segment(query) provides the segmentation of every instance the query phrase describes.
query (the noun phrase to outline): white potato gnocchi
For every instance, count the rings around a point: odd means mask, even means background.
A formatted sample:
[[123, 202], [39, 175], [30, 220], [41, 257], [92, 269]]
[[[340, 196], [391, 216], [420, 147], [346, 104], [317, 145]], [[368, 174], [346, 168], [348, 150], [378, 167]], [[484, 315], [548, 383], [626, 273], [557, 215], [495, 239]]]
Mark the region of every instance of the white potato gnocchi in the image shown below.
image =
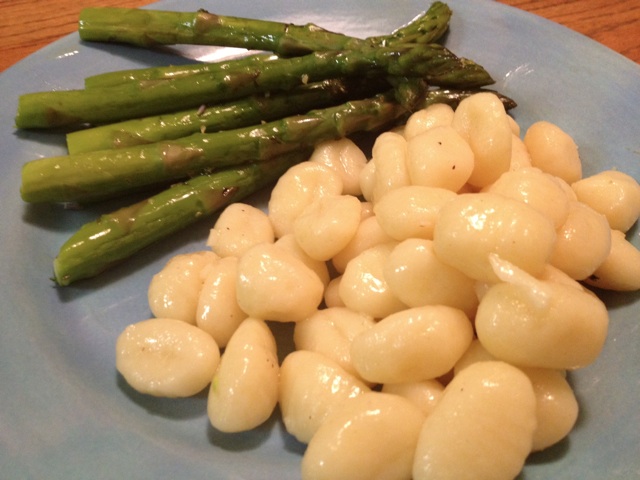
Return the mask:
[[531, 162], [531, 158], [526, 146], [521, 138], [515, 133], [512, 137], [512, 147], [509, 171], [516, 171], [523, 168], [530, 168], [532, 164]]
[[302, 459], [303, 479], [515, 479], [530, 453], [548, 448], [569, 435], [580, 409], [567, 372], [592, 364], [604, 348], [610, 322], [605, 304], [584, 285], [623, 291], [640, 290], [640, 250], [624, 235], [640, 216], [640, 187], [634, 177], [612, 170], [584, 178], [576, 142], [558, 126], [541, 120], [523, 132], [495, 94], [486, 91], [462, 101], [455, 111], [449, 105], [433, 105], [410, 115], [407, 124], [376, 136], [370, 158], [349, 138], [318, 144], [309, 160], [288, 169], [273, 189], [265, 212], [245, 203], [228, 206], [213, 227], [208, 242], [212, 250], [176, 256], [151, 280], [148, 302], [156, 318], [125, 329], [118, 340], [117, 368], [134, 389], [153, 395], [188, 396], [209, 387], [207, 413], [213, 427], [225, 433], [250, 430], [268, 420], [278, 405], [285, 430], [308, 447]]
[[221, 258], [209, 268], [199, 295], [196, 314], [196, 325], [214, 338], [220, 347], [225, 347], [231, 336], [247, 315], [239, 306], [236, 294], [236, 284], [238, 259], [233, 256]]
[[372, 158], [370, 162], [373, 164], [373, 173], [371, 193], [371, 198], [367, 198], [375, 203], [381, 199], [385, 194], [394, 189], [403, 186], [411, 185], [407, 163], [407, 142], [401, 134], [392, 132], [385, 132], [376, 138], [372, 151]]
[[323, 298], [324, 285], [318, 276], [298, 258], [274, 244], [258, 244], [247, 251], [238, 261], [236, 284], [236, 296], [240, 308], [250, 316], [259, 319], [279, 321], [300, 321], [315, 312]]
[[[573, 390], [567, 379], [566, 371], [553, 369], [524, 367], [520, 369], [530, 378], [536, 399], [536, 427], [532, 441], [532, 451], [541, 451], [555, 444], [567, 436], [577, 421], [579, 407]], [[457, 375], [463, 370], [469, 366], [479, 362], [496, 361], [495, 357], [488, 352], [476, 338], [472, 343], [467, 351], [455, 366], [453, 375]]]
[[352, 363], [350, 350], [353, 339], [360, 333], [374, 326], [375, 322], [371, 316], [342, 307], [330, 307], [320, 310], [295, 325], [293, 338], [296, 349], [315, 351], [324, 355], [333, 360], [348, 372], [355, 375], [359, 375]]
[[567, 218], [563, 224], [558, 230], [557, 240], [549, 260], [550, 264], [561, 270], [571, 277], [577, 280], [583, 280], [592, 274], [608, 256], [611, 249], [611, 231], [605, 216], [597, 212], [587, 205], [580, 202], [573, 201], [569, 203], [569, 210]]
[[279, 402], [284, 424], [288, 432], [304, 443], [308, 443], [333, 410], [348, 401], [370, 391], [369, 387], [357, 377], [349, 373], [333, 360], [320, 353], [307, 350], [298, 350], [286, 356], [280, 370]]
[[393, 294], [384, 277], [384, 266], [395, 245], [394, 243], [385, 243], [367, 249], [351, 260], [347, 265], [339, 284], [339, 296], [343, 303], [349, 308], [356, 311], [362, 312], [375, 318], [382, 318], [407, 307]]
[[211, 230], [206, 244], [220, 257], [239, 256], [255, 244], [266, 242], [271, 244], [275, 239], [273, 227], [267, 215], [261, 210], [253, 206], [242, 203], [234, 203], [225, 208]]
[[410, 139], [407, 143], [407, 160], [409, 177], [412, 185], [420, 185], [441, 188], [456, 192], [466, 184], [474, 169], [474, 153], [469, 145], [453, 127], [447, 126], [441, 126], [432, 128]]
[[419, 408], [426, 417], [435, 409], [444, 391], [444, 385], [435, 379], [415, 382], [395, 383], [387, 383], [383, 385], [381, 391], [384, 393], [394, 394], [405, 398]]
[[572, 137], [555, 124], [545, 121], [538, 121], [531, 125], [527, 130], [523, 140], [531, 157], [532, 166], [558, 177], [570, 184], [582, 179], [582, 165], [579, 155], [578, 148]]
[[448, 384], [438, 405], [423, 424], [417, 446], [413, 466], [413, 480], [439, 479], [462, 480], [511, 480], [517, 476], [531, 450], [533, 434], [536, 427], [536, 398], [531, 382], [523, 372], [507, 363], [494, 361], [476, 363], [466, 368]]
[[421, 411], [409, 401], [399, 396], [376, 392], [368, 392], [342, 405], [331, 413], [310, 441], [302, 460], [302, 480], [312, 480], [346, 478], [351, 480], [394, 479], [411, 479], [413, 453], [424, 417]]
[[278, 400], [279, 380], [279, 368], [276, 341], [270, 329], [262, 320], [247, 318], [234, 333], [225, 349], [215, 373], [212, 378], [208, 396], [207, 409], [209, 419], [213, 427], [224, 432], [237, 432], [249, 430], [263, 423], [270, 417], [276, 406]]
[[384, 269], [384, 276], [393, 294], [409, 307], [418, 307], [426, 305], [446, 305], [462, 310], [468, 317], [473, 318], [478, 304], [474, 281], [460, 271], [440, 261], [435, 254], [432, 241], [419, 238], [409, 238], [395, 246], [385, 264]]
[[614, 170], [607, 170], [575, 182], [571, 186], [579, 201], [589, 206], [606, 217], [612, 229], [627, 232], [640, 216], [640, 186], [636, 180], [628, 174]]
[[360, 184], [360, 175], [362, 171], [367, 163], [367, 159], [363, 151], [351, 140], [347, 138], [343, 138], [338, 140], [325, 141], [316, 146], [309, 160], [317, 162], [327, 166], [335, 171], [340, 177], [342, 181], [344, 194], [357, 196], [362, 194], [362, 190]]
[[608, 315], [605, 305], [592, 293], [559, 283], [540, 281], [532, 278], [530, 285], [518, 283], [498, 283], [489, 289], [480, 302], [475, 320], [475, 324], [478, 338], [484, 347], [497, 358], [516, 365], [557, 369], [573, 369], [583, 367], [593, 362], [602, 350], [608, 332]]
[[453, 120], [454, 112], [453, 108], [446, 104], [434, 104], [417, 111], [412, 114], [407, 121], [405, 127], [403, 134], [407, 140], [411, 140], [412, 138], [421, 134], [432, 128], [439, 126], [450, 126]]
[[469, 179], [469, 184], [480, 188], [489, 185], [510, 168], [511, 160], [512, 128], [503, 104], [495, 94], [488, 92], [471, 96], [461, 101], [454, 114], [452, 126], [467, 142], [473, 153], [473, 170]]
[[218, 256], [212, 252], [201, 251], [197, 252], [177, 255], [171, 258], [162, 269], [162, 270], [153, 276], [148, 289], [148, 301], [152, 314], [156, 317], [161, 317], [178, 319], [195, 325], [199, 294], [206, 276], [206, 268], [218, 260]]
[[419, 238], [432, 239], [436, 220], [442, 207], [448, 202], [456, 197], [455, 192], [442, 188], [414, 185], [397, 188], [389, 192], [374, 205], [374, 212], [381, 229], [390, 237], [399, 241], [411, 238]]
[[123, 376], [129, 385], [139, 392], [155, 396], [168, 397], [185, 397], [194, 395], [208, 386], [220, 360], [219, 348], [211, 336], [195, 326], [180, 320], [163, 318], [153, 318], [127, 326], [119, 336], [116, 343], [116, 368]]
[[351, 241], [357, 230], [360, 223], [362, 210], [359, 199], [350, 195], [329, 195], [320, 198], [308, 205], [294, 221], [293, 233], [298, 244], [310, 257], [316, 260], [325, 261], [329, 260], [344, 248]]
[[570, 200], [559, 182], [551, 175], [534, 168], [521, 168], [517, 170], [506, 172], [484, 191], [500, 194], [521, 201], [537, 210], [551, 220], [556, 229], [560, 228], [566, 220], [569, 214], [569, 204]]
[[315, 273], [324, 285], [327, 285], [331, 279], [327, 263], [323, 261], [311, 258], [300, 246], [292, 232], [283, 236], [276, 240], [275, 245], [278, 247], [283, 249], [300, 260]]
[[579, 410], [577, 399], [563, 371], [536, 368], [525, 368], [524, 372], [529, 378], [532, 384], [536, 398], [536, 415], [537, 423], [532, 442], [532, 451], [541, 451], [558, 442], [567, 436], [577, 421]]
[[611, 230], [611, 247], [608, 255], [604, 260], [591, 275], [584, 279], [585, 283], [599, 288], [618, 291], [635, 291], [640, 289], [640, 250], [627, 240], [624, 233], [616, 230]]
[[477, 194], [463, 194], [443, 206], [436, 222], [434, 232], [434, 252], [441, 261], [461, 271], [473, 279], [490, 282], [497, 280], [489, 261], [489, 254], [494, 253], [534, 275], [540, 274], [547, 263], [556, 244], [556, 232], [552, 221], [533, 208], [519, 201], [495, 193], [479, 193]]
[[293, 231], [293, 225], [295, 220], [307, 206], [317, 199], [325, 195], [340, 195], [343, 190], [343, 184], [339, 174], [329, 167], [318, 162], [306, 161], [292, 167], [280, 177], [273, 189], [268, 204], [268, 214], [277, 238]]
[[387, 243], [393, 243], [395, 240], [386, 233], [382, 227], [377, 217], [373, 216], [362, 220], [350, 242], [338, 253], [331, 259], [331, 263], [337, 272], [344, 273], [347, 266], [350, 261], [366, 250], [375, 246]]
[[473, 337], [473, 328], [467, 316], [460, 310], [440, 305], [430, 305], [400, 311], [381, 320], [371, 328], [364, 330], [353, 339], [351, 346], [351, 359], [358, 373], [366, 380], [377, 383], [409, 382], [433, 379], [450, 371], [469, 346]]
[[324, 304], [326, 308], [345, 307], [345, 303], [341, 300], [339, 292], [339, 284], [343, 276], [339, 275], [335, 277], [328, 283], [324, 293]]

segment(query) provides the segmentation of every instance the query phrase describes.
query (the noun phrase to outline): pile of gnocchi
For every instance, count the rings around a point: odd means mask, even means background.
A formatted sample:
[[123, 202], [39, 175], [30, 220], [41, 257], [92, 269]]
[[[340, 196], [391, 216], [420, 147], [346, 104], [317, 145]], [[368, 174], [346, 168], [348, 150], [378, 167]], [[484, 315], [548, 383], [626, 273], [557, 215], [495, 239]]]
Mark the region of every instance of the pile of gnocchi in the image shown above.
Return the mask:
[[[630, 176], [614, 169], [583, 178], [578, 148], [572, 138], [558, 126], [541, 120], [522, 132], [494, 94], [487, 92], [466, 98], [455, 111], [442, 103], [414, 113], [403, 127], [378, 135], [370, 159], [348, 138], [319, 144], [311, 158], [287, 171], [273, 188], [266, 212], [248, 204], [233, 203], [220, 214], [202, 251], [177, 255], [149, 282], [148, 299], [153, 318], [128, 326], [116, 340], [116, 368], [133, 388], [148, 395], [183, 398], [208, 389], [208, 417], [213, 427], [223, 432], [247, 431], [261, 425], [279, 408], [286, 431], [307, 446], [301, 463], [302, 479], [512, 479], [519, 474], [529, 454], [557, 443], [571, 431], [580, 409], [565, 372], [588, 366], [597, 358], [607, 338], [608, 314], [605, 305], [587, 286], [624, 291], [640, 290], [640, 252], [624, 235], [640, 216], [640, 184]], [[291, 322], [294, 348], [279, 362], [278, 342], [271, 328], [274, 322]]]

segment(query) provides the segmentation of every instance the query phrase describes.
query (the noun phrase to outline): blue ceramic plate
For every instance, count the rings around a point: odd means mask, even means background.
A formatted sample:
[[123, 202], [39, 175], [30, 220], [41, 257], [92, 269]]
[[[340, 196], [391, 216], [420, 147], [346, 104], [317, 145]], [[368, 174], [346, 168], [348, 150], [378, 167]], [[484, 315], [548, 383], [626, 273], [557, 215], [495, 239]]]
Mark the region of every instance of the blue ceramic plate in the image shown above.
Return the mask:
[[[303, 447], [286, 434], [277, 416], [255, 432], [224, 436], [208, 426], [205, 395], [183, 400], [152, 399], [135, 394], [121, 381], [114, 368], [114, 341], [126, 324], [149, 317], [145, 291], [151, 277], [172, 254], [202, 248], [210, 223], [200, 225], [155, 247], [100, 278], [60, 290], [50, 282], [51, 263], [59, 247], [80, 225], [113, 206], [66, 212], [56, 206], [26, 206], [19, 198], [20, 168], [28, 160], [65, 153], [61, 136], [14, 131], [13, 120], [19, 94], [39, 90], [81, 88], [84, 77], [104, 71], [177, 62], [171, 53], [150, 52], [124, 46], [83, 44], [75, 33], [44, 48], [0, 75], [0, 199], [0, 266], [3, 283], [0, 292], [0, 466], [3, 479], [239, 479], [297, 479]], [[588, 174], [606, 168], [618, 168], [640, 179], [640, 66], [578, 34], [530, 14], [485, 0], [450, 0], [454, 15], [447, 44], [454, 52], [482, 63], [498, 81], [496, 87], [519, 102], [514, 114], [523, 128], [542, 118], [558, 124], [576, 138]], [[640, 308], [639, 295], [606, 295], [611, 312], [610, 338], [599, 361], [570, 376], [582, 406], [579, 422], [568, 440], [528, 461], [522, 479], [636, 479], [640, 473], [640, 376]], [[189, 10], [205, 7], [218, 13], [304, 23], [308, 21], [356, 36], [386, 33], [411, 19], [428, 5], [416, 0], [394, 1], [231, 0], [213, 2], [173, 0], [157, 3], [158, 8]], [[635, 245], [640, 245], [637, 225], [631, 233]], [[195, 57], [208, 52], [196, 48]]]

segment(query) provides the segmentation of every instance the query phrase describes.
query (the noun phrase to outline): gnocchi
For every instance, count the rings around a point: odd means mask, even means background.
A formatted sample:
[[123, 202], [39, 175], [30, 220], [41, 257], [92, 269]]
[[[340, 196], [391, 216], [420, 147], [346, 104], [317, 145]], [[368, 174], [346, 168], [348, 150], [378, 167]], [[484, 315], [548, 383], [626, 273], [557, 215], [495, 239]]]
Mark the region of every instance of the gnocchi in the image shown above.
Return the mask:
[[611, 249], [611, 231], [605, 216], [597, 212], [587, 205], [580, 202], [573, 201], [569, 205], [569, 210], [567, 218], [563, 224], [558, 230], [558, 234], [554, 248], [549, 259], [549, 263], [566, 273], [572, 278], [579, 280], [583, 280], [592, 274], [606, 259]]
[[533, 435], [536, 425], [536, 397], [530, 380], [522, 371], [504, 362], [489, 361], [472, 364], [465, 369], [448, 384], [437, 407], [426, 419], [420, 432], [413, 465], [413, 479], [418, 480], [435, 478], [457, 480], [509, 480], [515, 478], [522, 468], [526, 458], [531, 450]]
[[275, 236], [279, 238], [288, 233], [292, 233], [295, 219], [299, 216], [306, 206], [310, 205], [316, 199], [326, 195], [338, 195], [342, 193], [343, 183], [338, 173], [323, 163], [307, 161], [294, 166], [282, 175], [272, 190], [268, 205], [268, 214], [274, 229]]
[[[545, 449], [565, 438], [575, 425], [580, 409], [567, 372], [593, 364], [605, 345], [609, 323], [606, 306], [587, 286], [624, 291], [640, 290], [640, 252], [624, 235], [640, 216], [640, 188], [635, 178], [614, 170], [584, 178], [576, 142], [558, 126], [541, 120], [523, 132], [494, 93], [486, 92], [466, 98], [455, 110], [446, 105], [433, 105], [410, 116], [405, 126], [377, 135], [370, 158], [349, 138], [319, 144], [310, 159], [289, 169], [274, 186], [265, 212], [246, 204], [235, 204], [222, 211], [207, 240], [211, 250], [176, 256], [151, 281], [148, 294], [153, 319], [126, 328], [117, 342], [117, 368], [134, 389], [153, 395], [188, 396], [209, 387], [207, 414], [213, 427], [224, 432], [246, 431], [264, 423], [278, 407], [285, 430], [307, 447], [302, 460], [302, 478], [511, 479], [518, 475], [530, 453]], [[155, 340], [154, 348], [145, 346], [145, 337]]]
[[435, 409], [441, 398], [444, 391], [444, 387], [441, 382], [434, 379], [415, 382], [393, 383], [387, 383], [383, 385], [381, 391], [384, 393], [394, 394], [405, 398], [419, 408], [426, 417]]
[[251, 317], [279, 321], [300, 321], [313, 313], [322, 301], [324, 285], [318, 276], [298, 258], [274, 244], [258, 244], [247, 251], [238, 261], [236, 284], [236, 294], [239, 307]]
[[343, 188], [343, 194], [357, 196], [362, 194], [360, 182], [360, 176], [367, 163], [367, 159], [363, 151], [351, 140], [347, 138], [343, 138], [335, 141], [325, 141], [316, 146], [311, 156], [310, 160], [327, 166], [335, 171], [341, 177]]
[[528, 127], [523, 140], [531, 158], [531, 165], [560, 178], [570, 184], [576, 182], [582, 178], [582, 165], [579, 155], [578, 148], [571, 136], [564, 131], [558, 126], [547, 121], [539, 121]]
[[343, 303], [349, 308], [356, 311], [362, 312], [375, 318], [382, 318], [404, 309], [405, 305], [393, 294], [384, 276], [384, 266], [395, 245], [391, 243], [385, 243], [367, 249], [351, 260], [347, 265], [339, 284], [339, 296]]
[[414, 185], [401, 187], [390, 192], [377, 202], [374, 207], [374, 213], [381, 228], [389, 237], [399, 241], [411, 238], [418, 238], [433, 239], [435, 223], [441, 209], [448, 202], [456, 197], [455, 193], [443, 188]]
[[468, 317], [473, 318], [478, 304], [478, 300], [475, 290], [475, 282], [458, 270], [442, 262], [436, 257], [433, 247], [433, 241], [419, 238], [408, 238], [394, 247], [389, 256], [384, 267], [384, 275], [391, 291], [404, 303], [410, 307], [418, 307], [426, 305], [446, 305], [462, 310]]
[[478, 338], [484, 347], [497, 358], [519, 366], [539, 367], [555, 369], [573, 369], [587, 366], [596, 359], [604, 344], [608, 329], [608, 315], [605, 305], [592, 293], [559, 283], [544, 282], [531, 278], [529, 285], [518, 282], [502, 282], [491, 287], [482, 298], [478, 307], [475, 323]]
[[275, 239], [272, 225], [266, 214], [258, 208], [242, 203], [235, 203], [228, 206], [220, 215], [209, 235], [207, 244], [219, 257], [238, 256], [254, 245], [263, 242], [272, 243]]
[[153, 318], [128, 326], [119, 336], [116, 343], [116, 368], [133, 388], [140, 392], [156, 396], [171, 397], [185, 397], [193, 395], [201, 391], [209, 384], [221, 358], [218, 346], [209, 334], [194, 326], [177, 319]]
[[361, 220], [361, 207], [360, 202], [356, 197], [349, 195], [339, 195], [334, 196], [324, 196], [313, 202], [304, 209], [295, 221], [293, 227], [293, 233], [298, 244], [310, 257], [316, 260], [325, 261], [329, 260], [344, 248], [352, 239], [356, 232]]
[[454, 112], [453, 108], [446, 104], [438, 104], [431, 105], [424, 109], [420, 109], [412, 114], [407, 121], [405, 126], [404, 135], [407, 140], [411, 140], [412, 138], [421, 134], [432, 128], [439, 126], [450, 126], [453, 120]]
[[409, 171], [407, 165], [407, 142], [402, 134], [391, 132], [386, 132], [378, 136], [373, 147], [371, 161], [375, 173], [372, 179], [371, 199], [374, 203], [378, 201], [387, 193], [398, 187], [410, 185]]
[[474, 153], [469, 145], [453, 127], [447, 126], [441, 126], [432, 128], [410, 139], [407, 144], [407, 161], [409, 177], [412, 185], [421, 185], [442, 188], [456, 192], [466, 184], [474, 169]]
[[473, 334], [472, 325], [464, 313], [454, 308], [440, 305], [430, 305], [400, 311], [381, 320], [371, 328], [364, 330], [355, 337], [351, 345], [351, 358], [357, 371], [364, 379], [377, 383], [407, 382], [433, 379], [448, 372], [465, 352], [472, 340]]
[[302, 478], [310, 480], [344, 478], [355, 480], [388, 479], [411, 479], [413, 453], [424, 417], [419, 409], [403, 397], [377, 392], [368, 392], [342, 405], [333, 412], [320, 427], [309, 443], [302, 460]]
[[200, 291], [206, 277], [206, 268], [216, 262], [219, 257], [212, 252], [202, 251], [192, 253], [177, 255], [170, 259], [160, 272], [153, 276], [148, 289], [148, 300], [151, 311], [154, 316], [178, 319], [195, 325]]
[[589, 206], [596, 211], [604, 215], [612, 229], [626, 232], [637, 221], [640, 214], [640, 186], [634, 178], [622, 172], [614, 170], [608, 170], [577, 181], [571, 186], [576, 195], [577, 200]]
[[196, 325], [214, 338], [220, 347], [225, 347], [234, 332], [247, 315], [239, 306], [236, 294], [236, 283], [238, 259], [233, 256], [220, 258], [210, 269], [204, 280], [198, 299], [196, 315]]
[[332, 411], [339, 406], [369, 391], [369, 387], [357, 377], [349, 373], [336, 362], [317, 352], [306, 350], [298, 350], [288, 355], [283, 362], [281, 368], [279, 399], [283, 420], [288, 432], [295, 436], [301, 442], [308, 443]]
[[333, 360], [348, 372], [355, 375], [359, 375], [352, 364], [350, 349], [354, 338], [360, 333], [374, 326], [374, 319], [368, 315], [343, 307], [329, 307], [318, 311], [295, 325], [293, 337], [296, 350], [306, 350], [318, 352]]
[[472, 185], [479, 188], [484, 187], [492, 183], [503, 173], [509, 170], [511, 161], [512, 133], [511, 124], [502, 103], [494, 93], [484, 92], [469, 97], [461, 101], [453, 116], [452, 127], [465, 139], [473, 153], [473, 169], [468, 182]]
[[556, 244], [556, 233], [553, 222], [532, 207], [516, 200], [498, 194], [485, 192], [474, 194], [463, 194], [444, 205], [435, 223], [433, 244], [435, 255], [443, 262], [459, 270], [471, 278], [482, 281], [496, 281], [497, 279], [489, 262], [489, 254], [494, 253], [534, 275], [540, 274], [549, 260]]
[[225, 349], [215, 373], [212, 377], [208, 396], [207, 407], [208, 416], [212, 425], [219, 430], [225, 432], [239, 432], [254, 428], [266, 421], [271, 415], [276, 406], [278, 399], [279, 368], [276, 341], [270, 329], [262, 320], [247, 318], [235, 331]]

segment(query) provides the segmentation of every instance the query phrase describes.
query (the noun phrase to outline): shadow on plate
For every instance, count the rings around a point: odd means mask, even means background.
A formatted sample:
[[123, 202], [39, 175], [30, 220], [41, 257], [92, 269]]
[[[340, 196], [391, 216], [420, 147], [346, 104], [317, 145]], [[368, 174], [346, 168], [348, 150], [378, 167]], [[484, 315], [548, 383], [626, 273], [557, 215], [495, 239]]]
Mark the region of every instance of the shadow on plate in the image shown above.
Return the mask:
[[208, 424], [207, 435], [209, 442], [219, 448], [229, 451], [243, 451], [252, 450], [258, 448], [270, 438], [273, 430], [281, 420], [280, 419], [279, 411], [276, 409], [269, 419], [261, 425], [251, 430], [243, 432], [231, 433], [223, 432]]
[[108, 214], [142, 201], [156, 194], [161, 191], [156, 187], [133, 193], [127, 193], [118, 198], [82, 204], [78, 204], [73, 202], [63, 203], [24, 203], [24, 209], [22, 217], [23, 222], [45, 230], [65, 232], [70, 235], [74, 233], [83, 225], [98, 219], [101, 215]]
[[[96, 51], [103, 52], [104, 55], [117, 57], [128, 60], [137, 65], [131, 68], [137, 69], [149, 67], [173, 65], [180, 65], [198, 63], [195, 59], [187, 53], [168, 47], [160, 46], [152, 48], [146, 48], [123, 44], [81, 41], [79, 42], [82, 46]], [[108, 72], [115, 71], [115, 68], [106, 68]], [[102, 72], [95, 72], [96, 75]]]
[[282, 440], [284, 448], [286, 451], [302, 456], [306, 450], [307, 445], [299, 441], [292, 435], [287, 432], [281, 420], [280, 422], [281, 426], [280, 433]]
[[259, 447], [273, 436], [276, 429], [281, 438], [282, 443], [285, 450], [294, 454], [302, 456], [306, 449], [306, 445], [300, 442], [285, 430], [280, 411], [277, 407], [276, 409], [267, 421], [258, 427], [247, 432], [229, 433], [221, 432], [208, 424], [207, 435], [210, 443], [224, 450], [233, 451], [245, 451], [255, 449]]
[[562, 441], [540, 452], [537, 452], [530, 454], [526, 461], [525, 468], [515, 480], [527, 480], [527, 466], [533, 467], [537, 465], [548, 465], [553, 463], [562, 461], [568, 452], [570, 447], [570, 437], [565, 437]]
[[[20, 139], [25, 140], [39, 144], [55, 147], [63, 151], [59, 155], [66, 155], [66, 144], [65, 131], [57, 129], [45, 130], [26, 130], [16, 129], [13, 134]], [[31, 160], [34, 160], [38, 157], [35, 157]], [[34, 152], [37, 151], [34, 147]]]
[[200, 417], [206, 414], [206, 407], [208, 388], [198, 394], [187, 398], [166, 398], [147, 395], [138, 392], [131, 387], [119, 373], [116, 377], [116, 383], [119, 390], [131, 401], [152, 415], [178, 420], [182, 420]]

